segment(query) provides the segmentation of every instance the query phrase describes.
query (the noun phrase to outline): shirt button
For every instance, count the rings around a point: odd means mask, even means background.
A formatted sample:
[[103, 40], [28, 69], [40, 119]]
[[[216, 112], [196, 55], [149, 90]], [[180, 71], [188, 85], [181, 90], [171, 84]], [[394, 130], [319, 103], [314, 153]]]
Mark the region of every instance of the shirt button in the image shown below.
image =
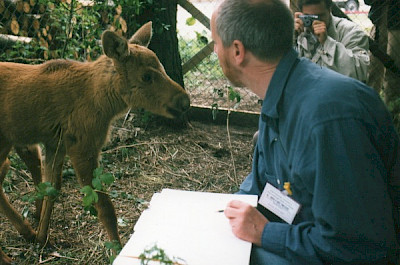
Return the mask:
[[274, 138], [273, 141], [276, 142], [279, 140], [276, 138]]
[[277, 179], [277, 184], [280, 185], [280, 181], [281, 180]]

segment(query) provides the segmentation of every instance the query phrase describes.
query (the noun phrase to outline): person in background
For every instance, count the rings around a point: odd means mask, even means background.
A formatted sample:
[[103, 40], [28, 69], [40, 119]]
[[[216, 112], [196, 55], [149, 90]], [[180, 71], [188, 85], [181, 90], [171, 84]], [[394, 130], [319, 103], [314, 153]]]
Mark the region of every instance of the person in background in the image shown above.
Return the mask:
[[[297, 49], [300, 56], [305, 57], [318, 64], [326, 67], [345, 75], [359, 80], [363, 82], [367, 81], [368, 68], [370, 61], [368, 52], [369, 50], [369, 39], [365, 32], [356, 24], [346, 19], [333, 16], [331, 12], [332, 0], [299, 0], [298, 5], [300, 12], [295, 12], [294, 16], [295, 20], [295, 33], [297, 37]], [[300, 18], [303, 15], [315, 15], [319, 18], [305, 20]]]
[[259, 196], [259, 205], [255, 207], [239, 201], [231, 201], [223, 212], [229, 220], [234, 235], [253, 244], [250, 265], [274, 264], [395, 264], [399, 247], [398, 242], [398, 224], [400, 201], [400, 139], [395, 129], [390, 115], [378, 94], [363, 83], [316, 64], [307, 59], [299, 57], [297, 52], [293, 49], [294, 21], [292, 13], [281, 0], [224, 0], [214, 12], [211, 19], [211, 29], [215, 52], [224, 73], [234, 86], [246, 87], [260, 97], [263, 101], [259, 122], [259, 135], [254, 152], [252, 170], [240, 186], [239, 194], [255, 194]]

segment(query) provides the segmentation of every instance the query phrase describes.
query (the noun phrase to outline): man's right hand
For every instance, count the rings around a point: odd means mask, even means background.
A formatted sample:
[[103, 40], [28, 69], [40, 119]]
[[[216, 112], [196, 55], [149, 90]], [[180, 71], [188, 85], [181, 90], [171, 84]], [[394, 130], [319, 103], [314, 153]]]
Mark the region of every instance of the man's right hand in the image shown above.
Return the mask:
[[238, 200], [234, 200], [229, 202], [224, 212], [225, 216], [229, 219], [233, 234], [237, 237], [243, 240], [256, 244], [257, 246], [261, 246], [262, 235], [265, 225], [269, 222], [267, 218], [263, 215], [254, 207], [244, 202]]
[[303, 21], [298, 17], [301, 15], [303, 15], [303, 13], [299, 12], [295, 12], [294, 16], [295, 28], [294, 27], [295, 31], [295, 32], [297, 35], [303, 32], [304, 32], [304, 26]]

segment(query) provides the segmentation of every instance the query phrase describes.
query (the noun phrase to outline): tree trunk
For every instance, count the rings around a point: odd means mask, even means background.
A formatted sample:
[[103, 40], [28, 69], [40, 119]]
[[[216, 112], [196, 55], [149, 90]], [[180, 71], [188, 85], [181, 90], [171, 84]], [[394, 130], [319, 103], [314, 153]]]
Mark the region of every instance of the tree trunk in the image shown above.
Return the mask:
[[151, 43], [150, 48], [154, 50], [160, 59], [166, 69], [169, 76], [183, 87], [184, 87], [183, 77], [182, 72], [182, 64], [180, 55], [179, 50], [176, 25], [177, 23], [177, 5], [176, 1], [164, 0], [160, 0], [164, 3], [162, 5], [166, 7], [166, 11], [161, 13], [159, 18], [161, 22], [165, 24], [170, 26], [169, 30], [164, 30], [159, 34], [155, 34]]
[[[157, 54], [167, 73], [171, 78], [183, 87], [184, 87], [181, 58], [179, 51], [176, 27], [177, 21], [177, 0], [159, 0], [156, 5], [163, 11], [155, 11], [155, 8], [147, 9], [144, 12], [138, 19], [139, 24], [143, 24], [149, 21], [153, 21], [153, 37], [150, 43], [149, 48]], [[167, 29], [162, 25], [168, 25]]]

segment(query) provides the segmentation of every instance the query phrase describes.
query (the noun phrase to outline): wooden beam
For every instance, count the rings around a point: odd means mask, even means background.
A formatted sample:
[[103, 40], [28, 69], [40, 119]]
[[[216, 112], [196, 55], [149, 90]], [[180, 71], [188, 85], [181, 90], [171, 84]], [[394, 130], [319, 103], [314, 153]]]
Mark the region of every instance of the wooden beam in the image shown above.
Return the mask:
[[178, 4], [184, 8], [186, 10], [196, 19], [201, 23], [208, 29], [210, 29], [210, 19], [206, 16], [198, 9], [192, 4], [187, 0], [178, 0]]
[[[213, 117], [213, 112], [212, 108], [202, 106], [192, 105], [189, 111], [188, 116], [189, 120], [194, 120], [203, 122], [207, 123], [220, 124], [226, 124], [228, 112], [227, 108], [219, 108], [215, 120]], [[245, 127], [254, 127], [257, 131], [259, 118], [260, 113], [256, 112], [246, 111], [236, 111], [230, 110], [229, 115], [229, 124], [234, 125]]]
[[213, 41], [209, 43], [204, 47], [195, 55], [191, 58], [184, 64], [183, 63], [182, 70], [183, 74], [185, 74], [192, 69], [197, 65], [205, 58], [210, 55], [213, 51], [214, 41]]

